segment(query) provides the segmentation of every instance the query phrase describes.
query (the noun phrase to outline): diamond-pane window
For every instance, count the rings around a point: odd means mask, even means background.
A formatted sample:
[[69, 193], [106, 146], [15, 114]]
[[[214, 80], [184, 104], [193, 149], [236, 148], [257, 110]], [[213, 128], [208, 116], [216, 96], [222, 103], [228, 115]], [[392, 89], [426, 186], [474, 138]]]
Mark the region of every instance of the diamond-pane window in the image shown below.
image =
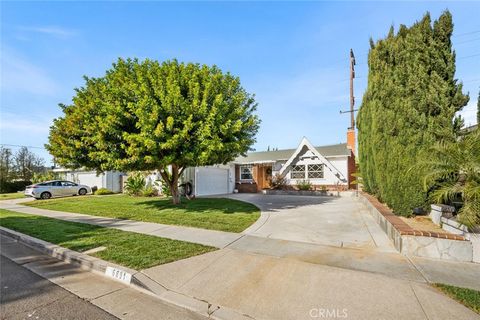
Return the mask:
[[308, 167], [308, 178], [311, 179], [319, 179], [324, 178], [324, 175], [323, 164], [309, 164]]
[[253, 178], [252, 169], [254, 168], [250, 165], [243, 165], [241, 166], [240, 167], [240, 179], [243, 180], [252, 180]]
[[291, 172], [291, 178], [294, 179], [305, 179], [305, 166], [303, 165], [296, 165], [292, 167]]

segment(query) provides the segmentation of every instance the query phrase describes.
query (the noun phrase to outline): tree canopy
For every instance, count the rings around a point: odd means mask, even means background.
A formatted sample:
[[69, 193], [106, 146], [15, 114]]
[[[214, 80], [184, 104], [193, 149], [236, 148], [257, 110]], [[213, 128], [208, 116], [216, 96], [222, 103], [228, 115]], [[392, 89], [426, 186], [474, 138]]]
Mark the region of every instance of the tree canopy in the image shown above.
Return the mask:
[[358, 115], [357, 121], [359, 140], [359, 162], [365, 190], [376, 195], [385, 202], [398, 214], [410, 215], [414, 207], [426, 206], [428, 193], [422, 188], [422, 174], [410, 169], [422, 159], [429, 156], [429, 148], [437, 141], [455, 141], [455, 135], [461, 121], [455, 118], [455, 113], [460, 110], [467, 104], [469, 97], [462, 93], [462, 84], [455, 79], [455, 53], [452, 48], [451, 38], [453, 30], [452, 16], [447, 10], [433, 24], [428, 13], [419, 21], [410, 27], [401, 25], [396, 33], [392, 26], [386, 38], [376, 42], [372, 40], [368, 60], [369, 69], [368, 84]]
[[134, 170], [159, 170], [164, 180], [171, 188], [174, 201], [178, 202], [178, 178], [186, 167], [200, 166], [227, 163], [239, 155], [246, 153], [254, 142], [260, 121], [254, 113], [257, 105], [253, 95], [248, 93], [241, 85], [239, 78], [221, 71], [218, 67], [189, 63], [181, 63], [176, 60], [161, 62], [152, 60], [118, 59], [102, 78], [85, 78], [85, 85], [77, 89], [71, 105], [60, 105], [65, 115], [56, 119], [50, 130], [49, 143], [46, 147], [54, 157], [58, 164], [71, 168], [83, 167], [100, 171], [111, 170], [129, 171]]

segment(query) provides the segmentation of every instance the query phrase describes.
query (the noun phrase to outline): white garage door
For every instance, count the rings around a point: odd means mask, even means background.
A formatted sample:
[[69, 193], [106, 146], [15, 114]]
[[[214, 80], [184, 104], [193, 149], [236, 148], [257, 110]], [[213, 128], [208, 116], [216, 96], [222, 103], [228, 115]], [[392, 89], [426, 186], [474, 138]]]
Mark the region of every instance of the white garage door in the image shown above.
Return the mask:
[[196, 187], [195, 191], [197, 196], [224, 194], [228, 193], [228, 179], [229, 171], [228, 169], [214, 168], [198, 168], [196, 175]]

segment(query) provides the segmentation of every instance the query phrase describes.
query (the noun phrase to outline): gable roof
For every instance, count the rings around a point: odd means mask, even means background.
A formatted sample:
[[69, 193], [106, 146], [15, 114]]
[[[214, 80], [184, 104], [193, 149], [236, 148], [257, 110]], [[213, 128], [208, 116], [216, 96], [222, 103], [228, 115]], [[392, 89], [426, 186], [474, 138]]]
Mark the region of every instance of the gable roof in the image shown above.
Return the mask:
[[[288, 160], [293, 154], [297, 149], [284, 149], [282, 150], [270, 151], [252, 152], [248, 153], [245, 157], [241, 156], [236, 158], [233, 162], [236, 163], [242, 163], [265, 162], [271, 162], [279, 160]], [[347, 143], [342, 143], [340, 144], [329, 145], [314, 147], [318, 152], [325, 157], [342, 156], [351, 156], [351, 150], [347, 148]]]
[[306, 148], [311, 151], [314, 155], [320, 159], [330, 171], [332, 171], [339, 181], [347, 181], [346, 177], [334, 166], [326, 159], [324, 155], [323, 155], [310, 143], [306, 137], [303, 137], [298, 147], [285, 164], [284, 164], [279, 172], [280, 175], [284, 175], [285, 171], [289, 169], [294, 160], [299, 156], [302, 151]]

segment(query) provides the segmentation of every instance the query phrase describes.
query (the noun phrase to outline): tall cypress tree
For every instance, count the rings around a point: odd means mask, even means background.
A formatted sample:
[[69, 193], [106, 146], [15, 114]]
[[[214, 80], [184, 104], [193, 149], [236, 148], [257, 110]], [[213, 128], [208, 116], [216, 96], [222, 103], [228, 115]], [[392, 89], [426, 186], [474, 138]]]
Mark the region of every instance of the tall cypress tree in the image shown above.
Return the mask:
[[436, 140], [454, 140], [453, 120], [455, 113], [466, 105], [469, 98], [462, 93], [462, 85], [454, 79], [455, 69], [455, 53], [452, 49], [451, 37], [453, 30], [452, 16], [447, 10], [432, 24], [429, 13], [411, 27], [401, 25], [397, 33], [391, 28], [386, 38], [371, 43], [368, 61], [369, 67], [368, 86], [360, 108], [357, 120], [359, 136], [359, 159], [365, 190], [376, 195], [390, 206], [398, 214], [409, 215], [414, 207], [425, 206], [428, 197], [422, 187], [422, 176], [410, 169], [421, 159], [428, 156], [428, 149]]

